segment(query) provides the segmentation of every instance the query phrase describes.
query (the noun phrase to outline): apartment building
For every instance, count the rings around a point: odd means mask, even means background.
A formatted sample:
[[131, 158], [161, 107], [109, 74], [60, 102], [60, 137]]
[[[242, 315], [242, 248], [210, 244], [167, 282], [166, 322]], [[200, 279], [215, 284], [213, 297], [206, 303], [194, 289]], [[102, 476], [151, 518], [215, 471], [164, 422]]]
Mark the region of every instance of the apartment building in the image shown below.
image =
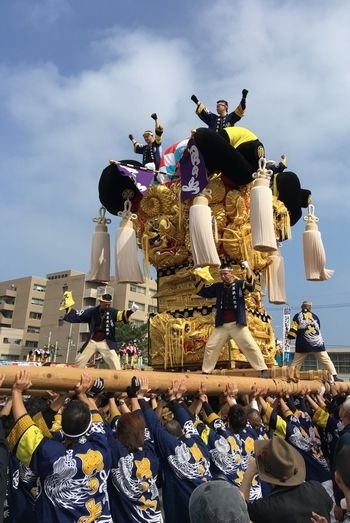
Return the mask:
[[[64, 311], [58, 311], [64, 290], [67, 288], [72, 291], [75, 302], [74, 308], [81, 309], [96, 306], [96, 292], [101, 283], [89, 281], [85, 273], [69, 269], [64, 271], [47, 274], [45, 278], [32, 276], [0, 282], [0, 360], [15, 360], [26, 359], [30, 352], [38, 348], [48, 348], [51, 354], [51, 359], [60, 363], [66, 363], [74, 361], [77, 352], [89, 335], [88, 324], [70, 324], [63, 321]], [[118, 284], [113, 280], [107, 284], [114, 288], [114, 297], [113, 306], [121, 310], [130, 309], [133, 303], [138, 307], [131, 319], [136, 325], [147, 322], [148, 315], [157, 311], [157, 300], [153, 297], [157, 290], [157, 281], [147, 278], [143, 284]]]
[[38, 345], [40, 333], [40, 328], [45, 298], [46, 286], [46, 278], [31, 276], [0, 282], [0, 359], [19, 359], [22, 350], [24, 349], [28, 351]]

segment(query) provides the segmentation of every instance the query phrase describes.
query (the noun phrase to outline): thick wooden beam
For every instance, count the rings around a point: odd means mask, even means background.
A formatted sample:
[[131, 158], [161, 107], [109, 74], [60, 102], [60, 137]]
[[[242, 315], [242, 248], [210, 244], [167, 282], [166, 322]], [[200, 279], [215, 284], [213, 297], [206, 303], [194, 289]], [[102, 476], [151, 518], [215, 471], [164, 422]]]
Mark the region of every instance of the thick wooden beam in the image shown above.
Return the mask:
[[[222, 394], [228, 382], [234, 382], [241, 394], [248, 394], [254, 386], [265, 389], [270, 393], [284, 393], [295, 394], [308, 388], [311, 392], [319, 392], [322, 385], [322, 380], [310, 380], [288, 381], [282, 378], [264, 379], [257, 377], [218, 375], [206, 375], [188, 372], [180, 373], [153, 371], [129, 370], [118, 371], [92, 368], [85, 369], [70, 367], [21, 367], [9, 365], [10, 366], [0, 366], [0, 373], [5, 375], [3, 389], [10, 389], [19, 370], [25, 368], [31, 374], [32, 389], [47, 390], [68, 391], [73, 390], [75, 386], [80, 380], [81, 374], [84, 369], [94, 379], [102, 377], [105, 383], [105, 391], [125, 391], [133, 376], [148, 378], [151, 389], [155, 392], [166, 392], [173, 380], [184, 380], [188, 393], [195, 393], [204, 381], [208, 394]], [[336, 383], [338, 392], [350, 392], [350, 383]]]

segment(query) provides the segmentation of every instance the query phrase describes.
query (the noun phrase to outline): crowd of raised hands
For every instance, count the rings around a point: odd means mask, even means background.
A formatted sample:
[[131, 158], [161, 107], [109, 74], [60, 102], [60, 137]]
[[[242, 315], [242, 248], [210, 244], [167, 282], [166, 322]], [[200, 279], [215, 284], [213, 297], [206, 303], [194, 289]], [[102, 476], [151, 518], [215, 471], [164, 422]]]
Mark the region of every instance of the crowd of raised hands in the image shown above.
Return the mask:
[[[233, 381], [227, 382], [220, 397], [208, 395], [203, 381], [196, 393], [187, 393], [186, 380], [172, 380], [165, 394], [151, 389], [146, 374], [134, 376], [125, 391], [105, 391], [103, 378], [92, 379], [87, 372], [83, 372], [73, 391], [57, 392], [47, 391], [38, 398], [38, 390], [31, 395], [31, 377], [27, 368], [22, 368], [17, 373], [12, 386], [12, 394], [1, 408], [0, 419], [5, 429], [10, 450], [8, 474], [18, 473], [17, 463], [22, 461], [37, 479], [37, 489], [29, 501], [31, 518], [26, 521], [40, 521], [33, 507], [40, 506], [41, 518], [57, 517], [66, 522], [62, 514], [62, 492], [55, 484], [58, 500], [45, 494], [51, 489], [39, 487], [39, 483], [52, 487], [51, 479], [59, 461], [63, 479], [72, 470], [67, 457], [67, 451], [76, 456], [88, 455], [91, 450], [99, 453], [101, 461], [92, 472], [87, 473], [86, 463], [78, 470], [74, 487], [78, 492], [71, 498], [69, 521], [78, 521], [79, 517], [93, 517], [85, 503], [79, 503], [79, 489], [83, 491], [93, 480], [98, 485], [107, 484], [104, 504], [91, 490], [89, 501], [91, 506], [101, 502], [101, 514], [115, 522], [122, 512], [130, 511], [130, 521], [141, 521], [140, 510], [146, 506], [150, 520], [171, 523], [181, 519], [190, 522], [189, 501], [192, 491], [204, 481], [211, 481], [216, 475], [223, 476], [240, 490], [248, 505], [267, 495], [257, 475], [254, 450], [254, 440], [271, 439], [275, 433], [299, 449], [307, 464], [307, 477], [320, 473], [320, 482], [331, 480], [332, 442], [336, 440], [339, 429], [339, 407], [346, 399], [346, 395], [337, 393], [335, 386], [314, 395], [307, 389], [294, 396], [284, 392], [273, 395], [253, 384], [250, 393], [242, 395]], [[10, 480], [0, 494], [0, 502], [4, 502], [5, 514], [21, 509], [16, 500], [19, 489], [26, 490], [25, 480], [19, 475], [21, 485], [16, 492], [9, 492]], [[310, 522], [321, 523], [329, 521], [326, 516], [317, 513], [317, 502], [310, 510]], [[150, 464], [147, 477], [142, 476], [137, 468], [145, 460]], [[336, 516], [340, 522], [346, 511], [338, 509]], [[1, 374], [0, 383], [1, 388], [6, 377]], [[44, 454], [47, 460], [45, 467], [41, 462]], [[126, 462], [130, 463], [127, 474], [124, 467]], [[58, 457], [65, 457], [63, 463]], [[36, 446], [32, 443], [35, 435]]]

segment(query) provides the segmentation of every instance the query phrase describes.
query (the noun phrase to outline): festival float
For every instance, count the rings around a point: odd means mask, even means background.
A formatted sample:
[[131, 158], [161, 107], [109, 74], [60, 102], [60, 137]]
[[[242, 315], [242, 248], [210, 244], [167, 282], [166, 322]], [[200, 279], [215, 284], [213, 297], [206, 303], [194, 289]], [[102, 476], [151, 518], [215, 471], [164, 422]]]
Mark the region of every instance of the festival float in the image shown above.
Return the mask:
[[[200, 369], [206, 343], [214, 324], [214, 301], [199, 297], [195, 291], [196, 272], [207, 273], [213, 281], [219, 281], [219, 268], [224, 263], [231, 263], [238, 278], [244, 277], [241, 262], [246, 259], [256, 278], [255, 291], [246, 296], [248, 326], [259, 346], [272, 376], [291, 376], [291, 370], [280, 369], [276, 361], [276, 342], [272, 321], [264, 306], [264, 300], [276, 304], [286, 304], [284, 265], [282, 250], [283, 243], [291, 238], [291, 228], [302, 216], [302, 208], [307, 209], [306, 228], [303, 239], [306, 279], [323, 281], [333, 274], [325, 267], [325, 254], [311, 198], [311, 191], [302, 187], [298, 176], [292, 171], [275, 172], [269, 168], [273, 162], [267, 162], [262, 147], [255, 165], [245, 161], [229, 143], [210, 129], [200, 128], [192, 132], [191, 137], [174, 144], [164, 151], [159, 171], [146, 170], [139, 162], [127, 160], [111, 160], [101, 175], [98, 188], [100, 202], [109, 213], [122, 219], [116, 235], [115, 269], [117, 282], [138, 283], [143, 281], [143, 274], [149, 276], [151, 268], [156, 272], [158, 312], [149, 317], [149, 358], [153, 371], [195, 371]], [[232, 341], [222, 349], [217, 366], [217, 373], [239, 376], [256, 376], [236, 344]], [[141, 248], [144, 266], [141, 271], [138, 254]], [[316, 373], [301, 373], [308, 378], [313, 378]], [[100, 252], [91, 257], [98, 259]]]
[[[264, 307], [264, 299], [273, 304], [286, 304], [283, 243], [291, 238], [291, 228], [302, 218], [302, 208], [308, 209], [304, 218], [306, 224], [303, 240], [305, 274], [306, 280], [321, 281], [332, 277], [332, 271], [325, 268], [325, 254], [310, 191], [302, 188], [298, 175], [285, 169], [278, 173], [273, 168], [274, 162], [266, 161], [263, 146], [258, 152], [258, 157], [254, 163], [246, 161], [228, 141], [209, 129], [199, 127], [189, 137], [174, 144], [165, 151], [158, 171], [151, 170], [132, 160], [111, 160], [103, 170], [98, 183], [99, 200], [102, 205], [93, 240], [91, 259], [91, 275], [96, 282], [109, 281], [109, 249], [104, 245], [108, 236], [106, 212], [121, 219], [116, 234], [115, 257], [115, 276], [118, 283], [141, 283], [151, 270], [156, 271], [158, 312], [149, 316], [149, 360], [151, 367], [145, 369], [153, 390], [166, 391], [171, 379], [185, 379], [187, 390], [195, 392], [204, 380], [209, 394], [223, 392], [229, 376], [233, 376], [241, 393], [250, 392], [253, 383], [271, 392], [298, 392], [306, 387], [315, 392], [329, 379], [326, 371], [299, 372], [291, 366], [279, 366], [276, 360], [278, 348], [271, 318]], [[195, 291], [196, 274], [207, 275], [209, 281], [219, 281], [219, 268], [224, 263], [230, 263], [237, 278], [243, 277], [242, 260], [247, 261], [255, 276], [255, 290], [246, 296], [248, 326], [259, 346], [269, 370], [270, 379], [260, 379], [258, 371], [251, 370], [244, 356], [233, 341], [223, 347], [214, 375], [204, 376], [199, 373], [206, 343], [214, 324], [214, 301], [199, 297]], [[34, 389], [44, 382], [53, 389], [73, 388], [80, 375], [81, 369], [33, 368], [32, 380]], [[92, 377], [104, 376], [106, 389], [124, 390], [136, 370], [118, 370], [88, 369]], [[123, 347], [122, 358], [125, 363], [141, 357], [132, 347]], [[13, 369], [6, 372], [5, 386], [11, 384]], [[348, 384], [336, 383], [338, 390], [348, 390]], [[143, 268], [139, 267], [141, 249]]]

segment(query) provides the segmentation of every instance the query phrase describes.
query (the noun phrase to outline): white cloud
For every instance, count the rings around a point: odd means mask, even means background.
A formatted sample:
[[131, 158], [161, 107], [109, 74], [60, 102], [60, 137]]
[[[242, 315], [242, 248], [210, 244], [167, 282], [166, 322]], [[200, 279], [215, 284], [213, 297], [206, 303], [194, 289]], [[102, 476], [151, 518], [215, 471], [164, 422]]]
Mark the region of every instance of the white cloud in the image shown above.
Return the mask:
[[[213, 110], [218, 97], [228, 98], [231, 108], [239, 101], [242, 87], [249, 89], [246, 118], [240, 123], [256, 132], [265, 145], [269, 157], [276, 158], [283, 152], [287, 153], [290, 168], [300, 176], [302, 186], [312, 190], [325, 246], [330, 264], [342, 266], [337, 254], [344, 243], [344, 228], [349, 219], [347, 204], [350, 195], [347, 155], [350, 74], [346, 66], [350, 37], [347, 24], [350, 8], [346, 0], [332, 2], [279, 2], [256, 0], [233, 1], [220, 0], [213, 4], [202, 3], [199, 10], [194, 2], [191, 24], [187, 26], [179, 8], [174, 14], [174, 25], [167, 33], [155, 13], [154, 26], [145, 27], [142, 18], [131, 17], [133, 24], [121, 26], [115, 17], [102, 31], [100, 25], [93, 34], [84, 55], [84, 68], [65, 75], [54, 59], [43, 61], [40, 55], [24, 67], [8, 64], [1, 67], [0, 103], [1, 121], [0, 165], [3, 182], [0, 200], [3, 244], [11, 244], [15, 261], [9, 266], [4, 257], [0, 263], [3, 279], [29, 274], [52, 272], [69, 266], [82, 270], [88, 270], [91, 233], [95, 230], [91, 219], [97, 215], [99, 206], [97, 187], [100, 174], [110, 159], [135, 158], [127, 136], [130, 132], [139, 138], [144, 129], [154, 124], [149, 115], [156, 110], [165, 125], [164, 147], [186, 137], [191, 128], [202, 125], [195, 115], [190, 96], [194, 93]], [[45, 19], [64, 35], [65, 21], [76, 9], [74, 3], [62, 2], [31, 2], [33, 19], [41, 23]], [[293, 241], [285, 250], [298, 259], [290, 269], [299, 283], [303, 280], [300, 242], [303, 226], [301, 222], [294, 231]], [[338, 293], [345, 268], [336, 269], [335, 277], [324, 287]], [[304, 291], [294, 283], [290, 284], [291, 299]], [[25, 9], [22, 14], [21, 27], [29, 12]], [[114, 217], [110, 230], [112, 238], [116, 223]], [[75, 27], [77, 40], [80, 27]]]

